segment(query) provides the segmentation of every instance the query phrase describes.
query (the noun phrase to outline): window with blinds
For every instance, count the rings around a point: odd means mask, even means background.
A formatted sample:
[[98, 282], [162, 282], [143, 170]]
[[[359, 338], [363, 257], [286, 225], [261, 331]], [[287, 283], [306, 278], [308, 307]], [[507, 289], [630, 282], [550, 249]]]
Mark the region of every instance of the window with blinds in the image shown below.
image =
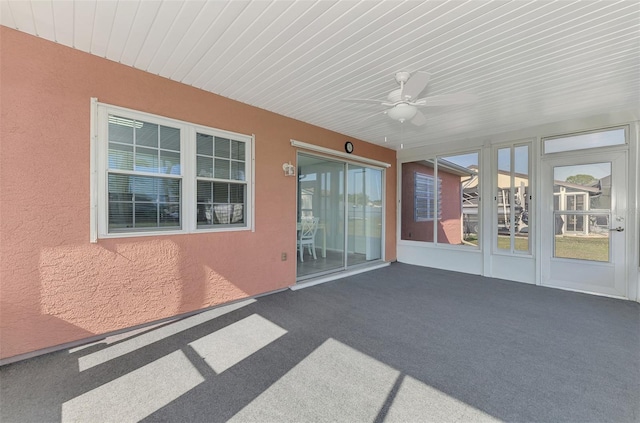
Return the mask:
[[197, 227], [226, 226], [241, 226], [245, 224], [247, 186], [246, 175], [246, 163], [245, 142], [200, 133], [196, 133], [197, 164]]
[[181, 189], [182, 183], [180, 129], [114, 115], [108, 115], [108, 228], [109, 232], [173, 229], [181, 229]]
[[92, 187], [96, 200], [96, 225], [98, 237], [109, 237], [251, 229], [251, 168], [252, 137], [98, 103], [95, 114], [97, 121], [97, 145], [95, 159], [96, 178]]

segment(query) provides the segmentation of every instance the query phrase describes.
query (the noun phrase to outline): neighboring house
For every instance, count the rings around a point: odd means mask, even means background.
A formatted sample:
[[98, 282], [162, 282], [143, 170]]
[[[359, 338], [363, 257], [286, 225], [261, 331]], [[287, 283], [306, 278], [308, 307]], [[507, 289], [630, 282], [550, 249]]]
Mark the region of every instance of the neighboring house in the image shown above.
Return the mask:
[[450, 244], [462, 244], [465, 230], [463, 223], [463, 201], [470, 205], [472, 200], [463, 197], [463, 186], [476, 175], [474, 171], [440, 159], [438, 163], [437, 182], [434, 175], [434, 167], [432, 162], [426, 161], [404, 163], [402, 167], [402, 202], [403, 206], [401, 221], [401, 239], [429, 242], [434, 242], [434, 220], [437, 220], [438, 242]]

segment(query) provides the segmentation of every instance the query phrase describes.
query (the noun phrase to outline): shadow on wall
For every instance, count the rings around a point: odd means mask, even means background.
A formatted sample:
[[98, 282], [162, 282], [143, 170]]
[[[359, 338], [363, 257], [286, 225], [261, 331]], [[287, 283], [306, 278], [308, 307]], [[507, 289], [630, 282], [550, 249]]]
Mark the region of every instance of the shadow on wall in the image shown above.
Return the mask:
[[215, 260], [203, 261], [202, 255], [191, 251], [193, 247], [182, 245], [173, 240], [155, 238], [147, 240], [102, 240], [98, 245], [48, 247], [41, 250], [38, 264], [39, 288], [23, 287], [12, 294], [12, 298], [4, 298], [1, 311], [2, 337], [1, 357], [5, 358], [130, 327], [232, 301], [249, 296], [247, 292], [239, 288], [224, 275], [225, 265], [221, 263], [219, 272], [214, 269], [219, 267]]

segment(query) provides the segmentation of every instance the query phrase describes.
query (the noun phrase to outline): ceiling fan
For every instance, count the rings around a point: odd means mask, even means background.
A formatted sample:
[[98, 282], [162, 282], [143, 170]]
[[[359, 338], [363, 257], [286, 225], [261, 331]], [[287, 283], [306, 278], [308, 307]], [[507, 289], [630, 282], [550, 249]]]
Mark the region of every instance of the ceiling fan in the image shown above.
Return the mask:
[[342, 100], [348, 102], [357, 103], [374, 104], [386, 107], [385, 114], [391, 118], [402, 123], [408, 121], [417, 126], [423, 125], [426, 121], [426, 116], [418, 109], [423, 107], [455, 105], [473, 103], [476, 99], [474, 95], [466, 93], [447, 94], [430, 96], [422, 98], [417, 98], [426, 87], [432, 74], [422, 71], [417, 71], [412, 76], [409, 72], [403, 71], [395, 73], [395, 81], [400, 84], [400, 88], [392, 91], [388, 94], [386, 100], [368, 99], [348, 98]]

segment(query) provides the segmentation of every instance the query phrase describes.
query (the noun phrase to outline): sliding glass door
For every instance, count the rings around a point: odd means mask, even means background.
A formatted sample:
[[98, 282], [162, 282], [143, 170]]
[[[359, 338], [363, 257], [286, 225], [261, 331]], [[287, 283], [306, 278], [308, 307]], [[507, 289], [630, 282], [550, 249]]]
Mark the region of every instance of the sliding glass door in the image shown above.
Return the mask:
[[344, 269], [382, 258], [383, 196], [381, 170], [352, 164], [323, 157], [300, 153], [298, 157], [297, 270], [297, 279], [302, 280]]

